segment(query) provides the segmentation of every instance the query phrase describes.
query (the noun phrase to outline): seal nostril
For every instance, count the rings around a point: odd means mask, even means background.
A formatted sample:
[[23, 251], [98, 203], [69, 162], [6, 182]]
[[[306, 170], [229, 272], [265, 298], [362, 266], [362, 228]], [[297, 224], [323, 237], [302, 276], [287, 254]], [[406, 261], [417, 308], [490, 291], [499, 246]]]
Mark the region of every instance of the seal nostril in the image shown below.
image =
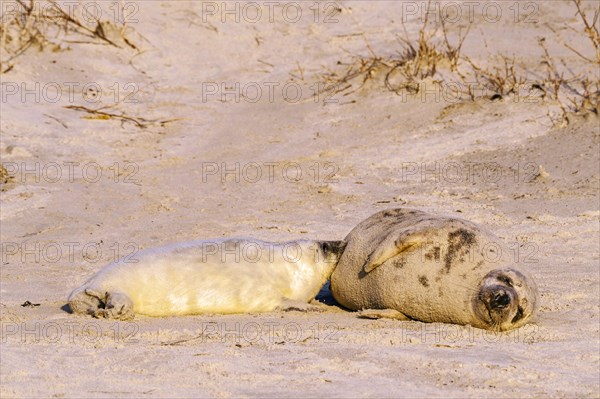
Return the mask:
[[507, 306], [510, 302], [510, 296], [505, 293], [498, 293], [491, 299], [490, 304], [492, 308], [503, 308]]

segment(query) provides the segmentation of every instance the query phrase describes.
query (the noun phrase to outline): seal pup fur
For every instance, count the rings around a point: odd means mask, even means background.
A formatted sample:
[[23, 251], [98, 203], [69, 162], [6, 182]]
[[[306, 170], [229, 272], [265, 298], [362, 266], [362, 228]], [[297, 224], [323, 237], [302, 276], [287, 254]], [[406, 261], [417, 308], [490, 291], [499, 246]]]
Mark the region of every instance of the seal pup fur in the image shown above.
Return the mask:
[[490, 232], [472, 223], [461, 219], [439, 216], [416, 210], [400, 208], [386, 210], [376, 213], [356, 226], [345, 239], [347, 245], [331, 277], [331, 288], [334, 299], [348, 309], [361, 311], [360, 316], [370, 318], [391, 318], [429, 322], [447, 322], [498, 331], [508, 330], [524, 325], [534, 314], [538, 306], [538, 292], [534, 281], [524, 273], [516, 269], [509, 252], [500, 244], [500, 240]]
[[342, 241], [315, 241], [305, 240], [282, 243], [272, 243], [258, 240], [234, 238], [188, 242], [142, 251], [134, 255], [135, 262], [121, 260], [107, 265], [70, 294], [68, 301], [71, 309], [75, 313], [88, 314], [98, 318], [132, 319], [136, 313], [151, 316], [165, 316], [210, 313], [224, 313], [268, 312], [280, 308], [307, 308], [307, 302], [313, 299], [330, 276], [345, 245]]

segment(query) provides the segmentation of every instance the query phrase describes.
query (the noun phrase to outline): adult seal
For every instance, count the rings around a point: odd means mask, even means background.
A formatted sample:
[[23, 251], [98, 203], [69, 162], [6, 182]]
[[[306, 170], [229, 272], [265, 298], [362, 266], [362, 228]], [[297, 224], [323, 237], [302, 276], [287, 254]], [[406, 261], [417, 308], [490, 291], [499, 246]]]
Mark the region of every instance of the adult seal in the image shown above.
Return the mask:
[[88, 314], [98, 318], [132, 319], [136, 313], [151, 316], [165, 316], [210, 313], [231, 313], [266, 312], [278, 309], [307, 307], [307, 302], [313, 299], [330, 276], [343, 249], [344, 243], [340, 241], [312, 241], [306, 240], [283, 243], [273, 243], [248, 239], [219, 239], [213, 240], [187, 242], [139, 252], [130, 259], [117, 261], [104, 267], [84, 284], [72, 292], [68, 300], [71, 310], [75, 313]]
[[382, 317], [429, 322], [442, 322], [466, 325], [497, 331], [504, 331], [522, 326], [532, 317], [538, 306], [538, 292], [534, 281], [523, 272], [516, 270], [514, 263], [510, 258], [512, 252], [506, 251], [497, 237], [473, 223], [460, 219], [433, 215], [422, 211], [401, 208], [378, 212], [357, 225], [345, 239], [347, 245], [331, 278], [331, 288], [334, 298], [344, 307], [354, 310], [362, 310], [361, 317], [376, 318]]

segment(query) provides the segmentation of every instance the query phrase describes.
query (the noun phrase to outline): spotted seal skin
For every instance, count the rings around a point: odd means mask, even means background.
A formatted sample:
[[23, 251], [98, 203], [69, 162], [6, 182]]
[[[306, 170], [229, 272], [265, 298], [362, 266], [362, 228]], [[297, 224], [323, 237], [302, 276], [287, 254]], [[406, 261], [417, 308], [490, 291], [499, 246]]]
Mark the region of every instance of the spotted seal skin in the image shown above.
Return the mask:
[[334, 298], [345, 308], [361, 311], [362, 317], [375, 318], [383, 317], [428, 322], [446, 322], [498, 331], [504, 331], [519, 327], [528, 322], [535, 313], [539, 302], [538, 291], [534, 281], [522, 271], [517, 270], [510, 251], [506, 250], [497, 237], [473, 223], [460, 219], [434, 215], [418, 210], [399, 208], [378, 212], [357, 225], [345, 239], [347, 245], [331, 277], [331, 288]]
[[133, 256], [136, 262], [127, 262], [123, 260], [107, 265], [80, 287], [74, 290], [68, 299], [71, 310], [75, 313], [91, 315], [95, 317], [128, 320], [139, 314], [150, 316], [167, 316], [209, 313], [232, 313], [267, 312], [279, 309], [289, 309], [304, 310], [329, 278], [345, 245], [343, 241], [318, 241], [304, 240], [285, 243], [272, 243], [256, 240], [235, 238], [187, 242], [141, 251]]

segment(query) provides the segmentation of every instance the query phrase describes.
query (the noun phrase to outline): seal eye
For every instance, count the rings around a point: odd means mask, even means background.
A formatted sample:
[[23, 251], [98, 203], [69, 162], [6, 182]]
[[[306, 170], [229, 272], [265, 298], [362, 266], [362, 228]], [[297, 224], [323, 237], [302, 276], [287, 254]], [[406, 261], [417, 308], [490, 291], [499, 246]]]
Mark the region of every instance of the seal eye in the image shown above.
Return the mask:
[[331, 244], [330, 246], [329, 242], [322, 242], [321, 245], [322, 252], [326, 254], [331, 251]]
[[516, 314], [512, 320], [511, 323], [514, 323], [521, 319], [523, 316], [523, 308], [520, 306], [519, 306]]
[[497, 279], [501, 282], [506, 284], [507, 286], [512, 287], [513, 287], [513, 283], [511, 279], [509, 277], [505, 276], [501, 275], [503, 276], [498, 276]]

